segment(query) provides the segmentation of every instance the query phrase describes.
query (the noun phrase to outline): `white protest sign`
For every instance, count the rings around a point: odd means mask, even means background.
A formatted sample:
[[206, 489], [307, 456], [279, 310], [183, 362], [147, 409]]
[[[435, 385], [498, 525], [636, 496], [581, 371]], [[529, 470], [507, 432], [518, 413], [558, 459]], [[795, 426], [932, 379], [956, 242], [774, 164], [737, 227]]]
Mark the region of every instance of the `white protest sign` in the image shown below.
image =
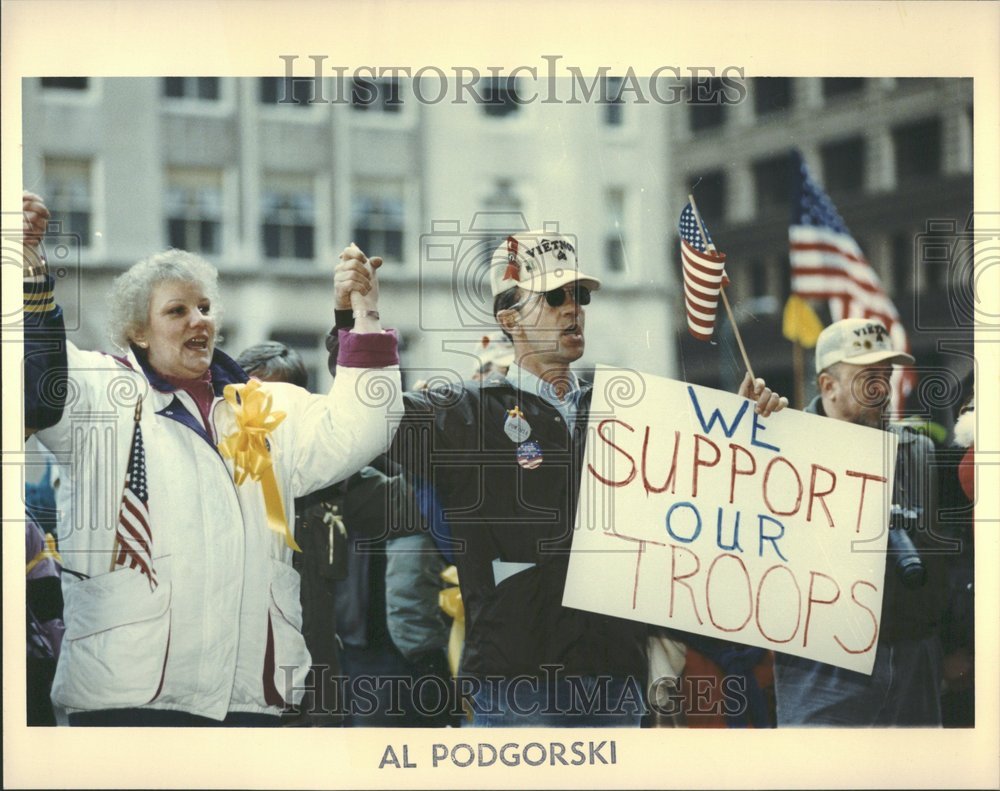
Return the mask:
[[806, 657], [869, 674], [872, 669], [881, 612], [896, 440], [891, 434], [789, 409], [760, 419], [749, 400], [729, 393], [620, 369], [597, 368], [579, 502], [563, 605], [646, 622]]

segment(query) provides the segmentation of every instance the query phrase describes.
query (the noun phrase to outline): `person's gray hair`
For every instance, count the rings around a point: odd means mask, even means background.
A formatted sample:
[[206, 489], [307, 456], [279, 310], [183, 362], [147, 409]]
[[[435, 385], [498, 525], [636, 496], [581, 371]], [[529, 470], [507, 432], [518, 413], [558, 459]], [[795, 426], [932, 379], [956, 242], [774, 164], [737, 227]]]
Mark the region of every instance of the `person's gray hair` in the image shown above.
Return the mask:
[[199, 256], [183, 250], [169, 249], [154, 254], [136, 263], [114, 280], [108, 299], [109, 316], [108, 323], [108, 332], [111, 342], [122, 350], [128, 349], [130, 340], [136, 332], [145, 328], [148, 324], [150, 300], [154, 287], [161, 282], [176, 281], [198, 284], [211, 303], [217, 331], [222, 327], [222, 307], [218, 285], [218, 273], [214, 266]]
[[300, 354], [295, 349], [276, 341], [267, 341], [249, 347], [239, 354], [236, 360], [248, 375], [256, 377], [264, 381], [277, 382], [287, 382], [305, 388], [308, 384], [308, 372]]

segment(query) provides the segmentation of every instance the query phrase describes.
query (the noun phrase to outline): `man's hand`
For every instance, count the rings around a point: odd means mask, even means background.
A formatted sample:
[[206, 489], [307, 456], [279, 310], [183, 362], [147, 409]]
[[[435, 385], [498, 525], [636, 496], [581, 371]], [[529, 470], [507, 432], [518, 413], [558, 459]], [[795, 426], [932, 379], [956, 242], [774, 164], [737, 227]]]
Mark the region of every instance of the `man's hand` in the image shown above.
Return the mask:
[[335, 306], [337, 310], [352, 309], [355, 313], [353, 332], [363, 333], [382, 332], [381, 326], [378, 316], [379, 287], [376, 271], [382, 264], [383, 260], [379, 257], [368, 258], [353, 242], [340, 254], [341, 262], [335, 267]]
[[340, 254], [341, 262], [335, 267], [335, 309], [340, 310], [377, 310], [379, 291], [376, 270], [383, 264], [382, 258], [376, 256], [370, 259], [353, 243]]
[[762, 378], [752, 379], [748, 371], [741, 385], [738, 394], [744, 397], [753, 399], [755, 403], [755, 412], [764, 417], [768, 416], [773, 412], [777, 412], [785, 408], [788, 404], [788, 398], [779, 395], [766, 386], [765, 382]]

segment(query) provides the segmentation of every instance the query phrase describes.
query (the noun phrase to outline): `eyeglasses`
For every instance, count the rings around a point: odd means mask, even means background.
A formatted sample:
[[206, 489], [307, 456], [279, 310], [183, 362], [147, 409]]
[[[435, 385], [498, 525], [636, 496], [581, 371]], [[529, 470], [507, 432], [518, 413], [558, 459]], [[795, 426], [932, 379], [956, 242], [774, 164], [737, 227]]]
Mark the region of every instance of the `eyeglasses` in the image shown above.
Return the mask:
[[574, 284], [540, 293], [531, 291], [521, 300], [512, 306], [511, 310], [518, 310], [526, 305], [533, 298], [543, 296], [550, 307], [557, 308], [565, 304], [567, 297], [571, 292], [576, 304], [582, 306], [590, 305], [591, 299], [591, 290], [584, 286]]
[[584, 306], [590, 304], [591, 298], [591, 293], [589, 289], [583, 286], [577, 285], [572, 286], [567, 286], [544, 292], [544, 296], [548, 305], [555, 308], [562, 306], [565, 302], [568, 295], [572, 292], [574, 302], [579, 305]]

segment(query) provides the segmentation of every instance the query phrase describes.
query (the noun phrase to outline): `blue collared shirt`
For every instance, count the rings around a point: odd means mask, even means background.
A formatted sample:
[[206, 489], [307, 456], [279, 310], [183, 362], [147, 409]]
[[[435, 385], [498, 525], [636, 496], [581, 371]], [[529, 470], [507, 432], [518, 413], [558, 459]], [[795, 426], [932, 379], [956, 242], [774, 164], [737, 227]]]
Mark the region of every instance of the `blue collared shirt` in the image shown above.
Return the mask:
[[572, 371], [568, 371], [567, 389], [562, 400], [557, 396], [554, 386], [521, 367], [515, 362], [509, 368], [506, 375], [507, 380], [517, 389], [536, 395], [556, 408], [565, 421], [567, 428], [571, 431], [575, 424], [582, 390], [578, 379]]

